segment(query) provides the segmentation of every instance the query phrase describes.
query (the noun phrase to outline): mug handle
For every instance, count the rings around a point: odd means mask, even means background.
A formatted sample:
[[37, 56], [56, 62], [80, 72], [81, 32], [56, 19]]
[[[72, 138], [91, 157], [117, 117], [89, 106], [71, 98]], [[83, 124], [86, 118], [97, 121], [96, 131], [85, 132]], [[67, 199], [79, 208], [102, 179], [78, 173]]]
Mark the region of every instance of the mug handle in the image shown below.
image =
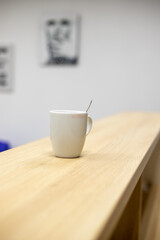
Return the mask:
[[92, 123], [93, 123], [92, 119], [89, 115], [87, 121], [87, 129], [86, 134], [87, 136], [90, 132], [92, 127]]

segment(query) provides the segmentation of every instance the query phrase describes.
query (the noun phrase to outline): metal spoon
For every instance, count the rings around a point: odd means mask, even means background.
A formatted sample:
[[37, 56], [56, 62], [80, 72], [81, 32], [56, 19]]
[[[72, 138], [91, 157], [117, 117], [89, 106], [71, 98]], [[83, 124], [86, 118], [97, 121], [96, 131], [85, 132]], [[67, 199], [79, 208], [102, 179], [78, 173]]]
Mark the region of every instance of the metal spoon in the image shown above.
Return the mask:
[[91, 105], [93, 100], [91, 100], [89, 105], [86, 111], [87, 113]]

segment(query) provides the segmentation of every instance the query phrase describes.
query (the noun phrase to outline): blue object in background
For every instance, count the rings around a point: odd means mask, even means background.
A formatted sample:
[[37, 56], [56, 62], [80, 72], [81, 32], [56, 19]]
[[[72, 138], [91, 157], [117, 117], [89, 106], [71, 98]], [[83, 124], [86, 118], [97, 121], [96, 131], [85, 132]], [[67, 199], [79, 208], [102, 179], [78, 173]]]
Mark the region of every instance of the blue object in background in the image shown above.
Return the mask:
[[10, 149], [10, 147], [9, 143], [5, 142], [1, 142], [0, 140], [0, 152], [2, 152], [6, 150]]

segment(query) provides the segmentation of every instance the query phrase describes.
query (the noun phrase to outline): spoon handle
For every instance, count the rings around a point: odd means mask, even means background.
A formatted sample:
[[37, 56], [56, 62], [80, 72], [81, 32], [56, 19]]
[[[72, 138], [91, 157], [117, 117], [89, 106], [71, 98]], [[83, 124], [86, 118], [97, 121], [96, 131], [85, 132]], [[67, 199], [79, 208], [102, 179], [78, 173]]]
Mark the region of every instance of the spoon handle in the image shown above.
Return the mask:
[[86, 111], [87, 113], [91, 105], [93, 100], [91, 100], [89, 105]]

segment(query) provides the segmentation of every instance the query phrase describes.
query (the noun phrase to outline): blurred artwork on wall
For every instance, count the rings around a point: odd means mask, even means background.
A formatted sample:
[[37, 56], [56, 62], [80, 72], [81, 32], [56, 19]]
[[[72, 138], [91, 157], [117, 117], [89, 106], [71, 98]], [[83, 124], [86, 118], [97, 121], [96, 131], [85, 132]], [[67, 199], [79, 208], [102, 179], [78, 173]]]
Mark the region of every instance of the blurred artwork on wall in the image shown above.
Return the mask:
[[0, 45], [0, 91], [8, 91], [12, 90], [12, 77], [13, 79], [12, 72], [12, 68], [13, 52], [13, 48], [14, 47], [3, 44], [5, 45]]
[[41, 27], [41, 63], [46, 66], [53, 65], [76, 65], [78, 62], [79, 57], [80, 25], [80, 17], [76, 15], [72, 14], [53, 14], [43, 18], [42, 24]]

